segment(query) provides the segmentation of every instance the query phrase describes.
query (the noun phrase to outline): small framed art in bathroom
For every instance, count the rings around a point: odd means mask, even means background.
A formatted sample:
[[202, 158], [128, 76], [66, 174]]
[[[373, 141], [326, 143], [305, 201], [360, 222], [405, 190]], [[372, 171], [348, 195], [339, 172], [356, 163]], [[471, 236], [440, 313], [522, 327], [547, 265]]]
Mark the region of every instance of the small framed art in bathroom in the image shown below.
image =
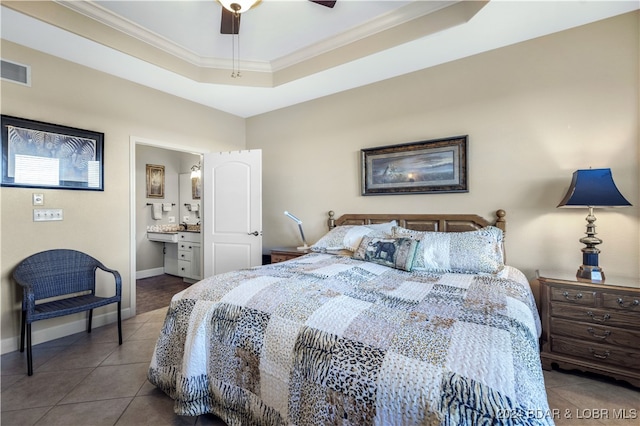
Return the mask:
[[164, 198], [165, 176], [165, 167], [162, 165], [146, 164], [146, 198]]

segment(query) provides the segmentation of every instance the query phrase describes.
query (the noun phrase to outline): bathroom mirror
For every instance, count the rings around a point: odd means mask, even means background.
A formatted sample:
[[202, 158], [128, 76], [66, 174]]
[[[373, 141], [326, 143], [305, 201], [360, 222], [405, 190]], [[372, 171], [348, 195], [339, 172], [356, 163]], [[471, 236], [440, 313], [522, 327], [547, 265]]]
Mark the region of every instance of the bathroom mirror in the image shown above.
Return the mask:
[[200, 188], [194, 191], [193, 184], [190, 173], [181, 173], [179, 176], [179, 193], [180, 215], [180, 223], [185, 223], [188, 225], [194, 225], [201, 222], [201, 214], [202, 204], [200, 198], [193, 198], [194, 194], [199, 197], [201, 190]]

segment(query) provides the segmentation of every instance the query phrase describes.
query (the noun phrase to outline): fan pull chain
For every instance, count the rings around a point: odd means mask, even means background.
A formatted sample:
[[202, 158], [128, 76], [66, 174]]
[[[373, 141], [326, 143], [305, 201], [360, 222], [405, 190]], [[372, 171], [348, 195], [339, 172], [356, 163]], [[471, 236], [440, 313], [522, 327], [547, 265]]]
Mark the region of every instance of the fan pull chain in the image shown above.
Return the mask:
[[236, 77], [235, 72], [235, 63], [236, 65], [235, 56], [235, 37], [236, 37], [232, 32], [232, 70], [231, 77], [234, 78]]
[[236, 77], [239, 78], [241, 77], [240, 68], [240, 37], [238, 33], [237, 38], [237, 60]]
[[[240, 51], [240, 47], [239, 30], [236, 35], [235, 26], [236, 21], [238, 18], [238, 12], [235, 12], [234, 16], [232, 20], [232, 69], [231, 78], [241, 78], [239, 61]], [[236, 62], [236, 37], [237, 39], [237, 43], [238, 47], [237, 50], [238, 54], [238, 58]]]

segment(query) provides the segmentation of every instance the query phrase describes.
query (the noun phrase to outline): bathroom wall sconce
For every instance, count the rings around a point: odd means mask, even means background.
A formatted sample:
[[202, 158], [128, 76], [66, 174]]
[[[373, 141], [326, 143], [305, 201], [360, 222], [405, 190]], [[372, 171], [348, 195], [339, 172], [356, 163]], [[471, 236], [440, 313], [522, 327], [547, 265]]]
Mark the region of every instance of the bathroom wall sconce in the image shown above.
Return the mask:
[[201, 177], [201, 168], [200, 163], [197, 164], [192, 166], [191, 169], [191, 179], [197, 179]]
[[298, 250], [308, 250], [309, 248], [305, 238], [302, 226], [302, 221], [292, 214], [285, 210], [284, 214], [291, 219], [297, 223], [303, 243], [304, 245], [300, 247], [297, 247]]

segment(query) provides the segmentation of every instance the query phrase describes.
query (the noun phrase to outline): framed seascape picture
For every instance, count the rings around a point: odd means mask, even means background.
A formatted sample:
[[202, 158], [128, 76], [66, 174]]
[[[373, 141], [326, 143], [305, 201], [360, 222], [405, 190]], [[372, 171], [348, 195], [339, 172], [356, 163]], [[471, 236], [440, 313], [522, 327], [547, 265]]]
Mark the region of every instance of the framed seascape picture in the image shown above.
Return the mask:
[[2, 186], [59, 189], [71, 189], [104, 191], [103, 161], [104, 134], [97, 132], [20, 118], [2, 115], [1, 122]]
[[468, 192], [467, 171], [467, 142], [468, 136], [461, 136], [366, 149], [361, 150], [362, 195], [418, 194], [437, 193]]
[[164, 198], [165, 176], [165, 167], [161, 165], [146, 164], [146, 198]]

